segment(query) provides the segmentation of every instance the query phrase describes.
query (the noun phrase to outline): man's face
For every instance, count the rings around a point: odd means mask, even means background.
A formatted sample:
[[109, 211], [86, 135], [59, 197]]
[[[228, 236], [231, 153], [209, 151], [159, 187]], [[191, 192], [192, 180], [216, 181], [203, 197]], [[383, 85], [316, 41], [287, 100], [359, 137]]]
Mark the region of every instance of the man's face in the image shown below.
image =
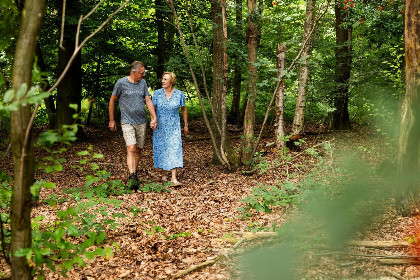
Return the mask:
[[135, 72], [135, 78], [136, 82], [140, 81], [144, 77], [146, 72], [145, 73], [145, 69], [146, 68], [142, 67], [140, 68], [136, 71]]

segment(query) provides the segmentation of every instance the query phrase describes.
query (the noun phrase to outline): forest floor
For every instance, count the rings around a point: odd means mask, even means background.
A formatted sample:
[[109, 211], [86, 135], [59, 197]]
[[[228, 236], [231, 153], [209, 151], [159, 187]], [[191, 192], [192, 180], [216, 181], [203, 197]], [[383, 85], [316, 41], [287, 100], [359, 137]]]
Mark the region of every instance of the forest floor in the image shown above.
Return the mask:
[[[319, 223], [306, 216], [305, 207], [292, 201], [318, 184], [303, 183], [309, 174], [321, 177], [328, 173], [339, 172], [338, 162], [352, 153], [369, 165], [379, 161], [386, 151], [379, 148], [384, 141], [381, 137], [362, 128], [349, 131], [326, 133], [322, 131], [307, 136], [299, 151], [289, 152], [290, 158], [281, 160], [278, 151], [266, 145], [274, 140], [272, 136], [262, 137], [256, 173], [245, 174], [242, 169], [230, 172], [212, 163], [211, 143], [204, 125], [199, 122], [190, 122], [190, 136], [183, 138], [184, 158], [184, 169], [178, 174], [183, 186], [157, 190], [162, 178], [154, 168], [150, 130], [140, 162], [139, 178], [143, 180], [143, 191], [112, 197], [123, 202], [117, 207], [106, 206], [109, 213], [123, 213], [125, 217], [116, 218], [119, 225], [114, 229], [108, 229], [105, 245], [112, 247], [115, 242], [118, 246], [111, 258], [98, 257], [92, 260], [86, 260], [87, 267], [76, 267], [67, 273], [69, 279], [91, 280], [96, 279], [193, 279], [382, 279], [420, 279], [420, 271], [416, 263], [419, 259], [406, 257], [418, 255], [415, 246], [407, 244], [406, 237], [419, 234], [420, 220], [419, 216], [403, 217], [398, 215], [391, 209], [392, 200], [379, 198], [381, 207], [360, 207], [368, 212], [369, 222], [354, 228], [348, 225], [358, 223], [353, 220], [341, 220], [332, 214], [327, 220], [332, 224]], [[62, 171], [52, 174], [37, 172], [35, 177], [56, 183], [57, 189], [42, 189], [39, 202], [33, 205], [33, 218], [43, 215], [45, 224], [57, 220], [57, 211], [76, 205], [77, 201], [69, 198], [71, 194], [63, 190], [84, 186], [88, 172], [72, 167], [80, 161], [79, 151], [90, 149], [94, 152], [104, 154], [103, 158], [94, 159], [101, 169], [112, 173], [108, 180], [120, 180], [127, 183], [126, 152], [121, 131], [112, 133], [106, 129], [84, 129], [89, 140], [72, 144], [63, 155], [67, 160]], [[246, 218], [239, 209], [247, 206], [243, 200], [250, 197], [255, 188], [283, 190], [284, 205], [269, 205], [271, 212], [267, 212], [250, 209]], [[279, 259], [274, 258], [278, 252], [259, 268], [267, 269], [266, 276], [251, 277], [250, 266], [240, 264], [243, 257], [256, 248], [271, 248], [271, 252], [279, 250]], [[342, 234], [343, 240], [372, 241], [377, 243], [342, 244], [335, 247], [324, 240], [329, 238], [323, 230], [330, 226]], [[285, 225], [301, 219], [305, 220], [301, 225], [311, 232], [305, 240], [282, 229]], [[10, 152], [0, 159], [1, 168], [11, 174], [13, 170], [13, 161]], [[292, 277], [285, 271], [278, 271], [286, 264], [296, 265], [298, 274]], [[51, 206], [44, 201], [54, 195], [68, 199], [62, 203]], [[45, 279], [65, 279], [61, 276], [47, 269], [44, 273]], [[10, 276], [10, 269], [3, 258], [0, 262], [0, 271]], [[237, 147], [240, 141], [238, 130], [232, 127], [233, 145]], [[321, 192], [328, 196], [333, 194], [340, 196], [340, 190], [324, 188]], [[274, 198], [258, 194], [253, 198], [265, 203]], [[295, 243], [284, 247], [286, 236], [291, 236]], [[40, 159], [46, 153], [38, 148], [35, 156]], [[354, 173], [352, 177], [362, 177]], [[339, 229], [340, 222], [345, 224]]]

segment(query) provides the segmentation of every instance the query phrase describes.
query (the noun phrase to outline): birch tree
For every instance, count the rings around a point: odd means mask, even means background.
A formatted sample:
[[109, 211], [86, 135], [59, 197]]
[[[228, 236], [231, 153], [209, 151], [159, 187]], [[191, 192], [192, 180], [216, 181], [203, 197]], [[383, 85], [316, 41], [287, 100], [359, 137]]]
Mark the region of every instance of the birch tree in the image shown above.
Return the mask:
[[[309, 59], [311, 52], [311, 40], [305, 45], [302, 53], [299, 78], [298, 85], [296, 105], [292, 127], [290, 133], [292, 136], [302, 134], [304, 133], [304, 117], [305, 113], [307, 92], [309, 77]], [[306, 13], [303, 34], [303, 43], [311, 36], [311, 31], [314, 24], [315, 12], [316, 0], [308, 0], [306, 7]]]

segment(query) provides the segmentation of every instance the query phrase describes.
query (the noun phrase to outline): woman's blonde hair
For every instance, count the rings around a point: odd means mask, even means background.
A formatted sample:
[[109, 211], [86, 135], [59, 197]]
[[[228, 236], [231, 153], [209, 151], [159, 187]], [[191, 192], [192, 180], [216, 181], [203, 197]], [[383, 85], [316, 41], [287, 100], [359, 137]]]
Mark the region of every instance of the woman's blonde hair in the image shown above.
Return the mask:
[[168, 74], [170, 78], [169, 79], [170, 82], [172, 86], [175, 86], [177, 82], [177, 78], [175, 74], [176, 73], [170, 72], [164, 72], [162, 76], [162, 79], [164, 75]]

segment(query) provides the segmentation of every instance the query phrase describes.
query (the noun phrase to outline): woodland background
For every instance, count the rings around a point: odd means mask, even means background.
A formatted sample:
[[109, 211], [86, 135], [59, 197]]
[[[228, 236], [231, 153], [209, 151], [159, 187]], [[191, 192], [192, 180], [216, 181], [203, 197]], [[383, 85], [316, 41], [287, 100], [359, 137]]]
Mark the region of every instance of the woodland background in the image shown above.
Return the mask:
[[[172, 277], [192, 266], [192, 279], [213, 278], [267, 279], [369, 277], [383, 274], [417, 276], [415, 268], [384, 270], [360, 260], [348, 262], [327, 257], [318, 262], [319, 245], [328, 257], [354, 238], [385, 239], [396, 242], [407, 251], [397, 251], [399, 258], [415, 262], [419, 231], [417, 222], [419, 151], [419, 2], [414, 0], [274, 1], [255, 0], [171, 1], [79, 1], [1, 0], [0, 57], [1, 205], [1, 242], [3, 275], [7, 279], [55, 279], [67, 273], [71, 279], [154, 279]], [[143, 161], [144, 181], [141, 194], [131, 193], [125, 186], [126, 175], [121, 135], [108, 132], [108, 101], [116, 80], [128, 73], [128, 65], [134, 60], [141, 60], [146, 65], [146, 79], [151, 93], [160, 87], [160, 77], [164, 71], [175, 71], [179, 82], [177, 87], [185, 92], [192, 136], [184, 138], [186, 168], [181, 175], [185, 183], [181, 190], [162, 184], [152, 166], [151, 143], [147, 144]], [[265, 232], [271, 242], [258, 243], [264, 234], [248, 236], [249, 232]], [[245, 243], [256, 238], [260, 249], [252, 250]], [[122, 263], [122, 272], [113, 271], [112, 262]], [[381, 228], [385, 223], [394, 231], [384, 233]], [[338, 260], [340, 269], [327, 272]], [[199, 267], [216, 265], [200, 274]], [[362, 253], [346, 252], [354, 257]], [[186, 200], [192, 208], [184, 208]]]

